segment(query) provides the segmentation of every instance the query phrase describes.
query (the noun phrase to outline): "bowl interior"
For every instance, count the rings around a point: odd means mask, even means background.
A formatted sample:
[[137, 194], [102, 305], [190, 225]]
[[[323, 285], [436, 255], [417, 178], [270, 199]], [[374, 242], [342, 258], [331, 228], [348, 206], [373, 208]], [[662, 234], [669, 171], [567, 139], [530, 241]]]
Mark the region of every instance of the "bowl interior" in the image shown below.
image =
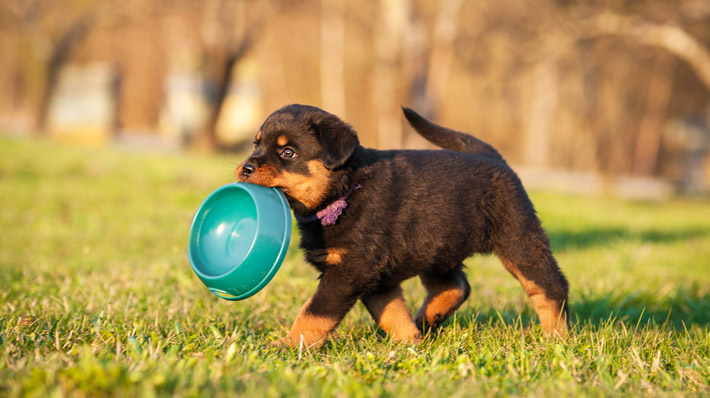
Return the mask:
[[249, 193], [237, 187], [218, 191], [208, 199], [199, 210], [194, 222], [190, 247], [193, 264], [204, 275], [212, 277], [223, 275], [241, 263], [250, 251], [256, 238], [257, 228], [257, 212], [255, 203]]

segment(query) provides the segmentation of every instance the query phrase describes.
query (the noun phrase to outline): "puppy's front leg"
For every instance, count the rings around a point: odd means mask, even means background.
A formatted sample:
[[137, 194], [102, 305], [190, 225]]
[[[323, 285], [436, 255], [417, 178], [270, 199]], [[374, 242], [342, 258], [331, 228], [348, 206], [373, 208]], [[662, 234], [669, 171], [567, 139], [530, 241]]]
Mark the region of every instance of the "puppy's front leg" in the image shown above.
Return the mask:
[[328, 336], [332, 332], [358, 299], [357, 288], [359, 284], [344, 280], [345, 274], [339, 270], [327, 270], [322, 276], [319, 286], [315, 293], [303, 306], [299, 312], [292, 328], [286, 337], [282, 339], [283, 344], [293, 347], [299, 347], [302, 341], [305, 347], [318, 346], [322, 345]]
[[282, 339], [283, 344], [293, 347], [299, 347], [302, 338], [304, 346], [308, 347], [312, 345], [321, 345], [329, 334], [333, 331], [340, 320], [314, 314], [309, 309], [314, 297], [311, 297], [301, 308], [291, 329], [287, 336]]
[[400, 341], [412, 343], [418, 343], [422, 337], [421, 333], [414, 323], [406, 304], [401, 287], [398, 285], [395, 287], [362, 296], [362, 300], [371, 315], [381, 329], [390, 335], [396, 341]]

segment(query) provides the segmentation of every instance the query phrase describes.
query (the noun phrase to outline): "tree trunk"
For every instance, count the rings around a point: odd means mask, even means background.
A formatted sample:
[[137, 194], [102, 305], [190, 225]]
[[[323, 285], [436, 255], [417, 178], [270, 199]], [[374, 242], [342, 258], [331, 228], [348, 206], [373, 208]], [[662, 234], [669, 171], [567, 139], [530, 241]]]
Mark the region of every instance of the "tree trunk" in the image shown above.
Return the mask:
[[378, 147], [383, 148], [401, 148], [403, 140], [400, 104], [400, 65], [403, 49], [403, 42], [409, 21], [409, 0], [380, 0], [380, 6], [379, 19], [376, 23], [375, 32], [375, 61], [372, 86], [372, 101], [377, 121]]
[[454, 57], [454, 41], [458, 33], [458, 23], [460, 11], [463, 4], [463, 0], [443, 0], [440, 4], [434, 28], [434, 34], [429, 59], [427, 85], [426, 91], [434, 108], [430, 117], [434, 117], [440, 103], [446, 96], [450, 73]]
[[321, 31], [321, 48], [320, 63], [321, 85], [321, 102], [324, 109], [344, 119], [346, 118], [346, 102], [344, 72], [345, 50], [345, 0], [322, 0]]
[[544, 166], [548, 164], [552, 128], [558, 102], [558, 73], [555, 56], [550, 53], [554, 51], [542, 51], [547, 54], [539, 60], [533, 73], [533, 87], [526, 127], [526, 139], [524, 151], [524, 157], [526, 164], [534, 166]]
[[94, 19], [92, 13], [86, 13], [75, 21], [63, 34], [57, 44], [52, 50], [47, 65], [45, 86], [38, 107], [36, 121], [36, 130], [38, 134], [44, 135], [47, 129], [48, 115], [52, 99], [56, 91], [59, 81], [59, 77], [63, 67], [71, 58], [74, 51], [89, 33], [93, 25]]
[[215, 68], [214, 76], [211, 80], [216, 88], [215, 96], [210, 103], [209, 115], [206, 122], [205, 126], [199, 134], [192, 142], [192, 146], [208, 149], [216, 149], [219, 143], [217, 137], [217, 125], [219, 121], [224, 102], [229, 93], [230, 88], [232, 81], [232, 71], [234, 66], [245, 54], [251, 45], [251, 38], [245, 37], [238, 45], [235, 49], [227, 51], [224, 57]]
[[659, 54], [654, 65], [654, 72], [649, 85], [646, 100], [646, 111], [640, 122], [634, 154], [632, 170], [635, 174], [646, 176], [654, 175], [656, 168], [659, 149], [673, 86], [673, 71], [675, 67], [675, 60], [665, 54]]

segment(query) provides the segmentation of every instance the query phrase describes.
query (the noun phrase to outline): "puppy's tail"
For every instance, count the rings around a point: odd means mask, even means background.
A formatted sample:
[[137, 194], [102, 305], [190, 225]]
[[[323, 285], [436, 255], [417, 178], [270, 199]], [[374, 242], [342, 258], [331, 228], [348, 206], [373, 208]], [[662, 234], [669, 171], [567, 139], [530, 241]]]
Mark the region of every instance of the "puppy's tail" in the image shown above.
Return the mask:
[[405, 116], [412, 127], [422, 136], [430, 142], [442, 148], [450, 150], [475, 154], [484, 154], [503, 161], [502, 155], [490, 145], [476, 138], [471, 135], [452, 130], [438, 125], [426, 119], [409, 108], [402, 107]]

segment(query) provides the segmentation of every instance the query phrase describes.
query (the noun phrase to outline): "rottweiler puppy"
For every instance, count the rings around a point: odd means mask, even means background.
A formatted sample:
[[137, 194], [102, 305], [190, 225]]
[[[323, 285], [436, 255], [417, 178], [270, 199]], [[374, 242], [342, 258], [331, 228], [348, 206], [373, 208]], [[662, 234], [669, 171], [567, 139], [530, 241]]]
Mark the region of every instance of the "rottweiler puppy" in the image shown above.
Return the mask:
[[[279, 189], [285, 194], [297, 219], [306, 260], [320, 272], [320, 282], [314, 294], [302, 307], [290, 332], [280, 341], [291, 346], [322, 344], [356, 302], [361, 300], [380, 328], [397, 341], [418, 342], [427, 331], [442, 324], [470, 295], [470, 287], [463, 269], [463, 260], [477, 253], [495, 253], [510, 273], [518, 279], [531, 301], [545, 331], [562, 335], [568, 328], [568, 283], [552, 255], [548, 238], [518, 177], [494, 148], [472, 136], [436, 125], [406, 107], [403, 114], [415, 130], [442, 150], [376, 150], [360, 146], [355, 129], [337, 117], [316, 107], [293, 104], [279, 109], [267, 118], [255, 137], [253, 153], [236, 168], [236, 177], [242, 181]], [[428, 292], [424, 303], [412, 319], [399, 283], [417, 275]]]

